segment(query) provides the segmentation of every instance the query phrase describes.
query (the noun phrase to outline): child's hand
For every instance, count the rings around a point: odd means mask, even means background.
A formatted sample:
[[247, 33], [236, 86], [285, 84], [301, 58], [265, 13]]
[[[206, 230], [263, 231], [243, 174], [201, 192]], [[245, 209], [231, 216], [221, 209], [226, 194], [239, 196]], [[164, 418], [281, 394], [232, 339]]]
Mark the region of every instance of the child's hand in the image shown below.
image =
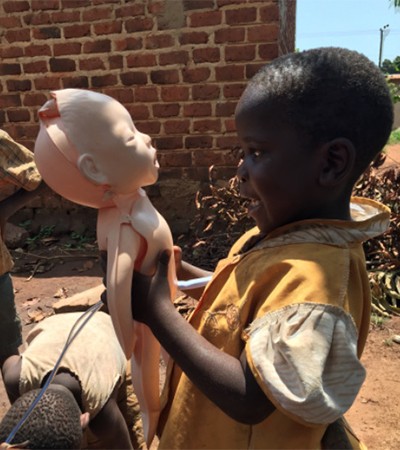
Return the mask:
[[156, 273], [152, 276], [147, 276], [135, 271], [133, 275], [131, 295], [132, 307], [132, 315], [134, 320], [150, 325], [152, 318], [155, 313], [159, 313], [163, 304], [172, 305], [168, 277], [168, 267], [171, 254], [170, 250], [164, 250], [160, 255], [158, 259]]

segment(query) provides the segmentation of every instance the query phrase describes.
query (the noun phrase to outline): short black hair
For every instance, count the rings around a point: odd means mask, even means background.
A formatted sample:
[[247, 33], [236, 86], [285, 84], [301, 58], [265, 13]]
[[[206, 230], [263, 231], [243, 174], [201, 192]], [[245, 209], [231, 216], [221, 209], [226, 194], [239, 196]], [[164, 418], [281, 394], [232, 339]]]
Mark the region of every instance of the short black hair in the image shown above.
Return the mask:
[[355, 51], [334, 47], [323, 47], [289, 54], [276, 59], [262, 67], [249, 82], [249, 89], [256, 88], [261, 96], [271, 104], [276, 106], [287, 122], [305, 137], [313, 147], [339, 137], [350, 139], [357, 152], [355, 174], [358, 177], [386, 144], [393, 126], [393, 104], [385, 77], [378, 67], [365, 56]]
[[[12, 443], [18, 443], [29, 441], [28, 449], [80, 449], [82, 440], [82, 430], [80, 422], [81, 411], [71, 392], [67, 390], [56, 390], [48, 388], [25, 422], [16, 434]], [[26, 393], [17, 399], [6, 414], [0, 424], [0, 442], [4, 442], [14, 427], [22, 417], [39, 393], [41, 389], [36, 389]]]

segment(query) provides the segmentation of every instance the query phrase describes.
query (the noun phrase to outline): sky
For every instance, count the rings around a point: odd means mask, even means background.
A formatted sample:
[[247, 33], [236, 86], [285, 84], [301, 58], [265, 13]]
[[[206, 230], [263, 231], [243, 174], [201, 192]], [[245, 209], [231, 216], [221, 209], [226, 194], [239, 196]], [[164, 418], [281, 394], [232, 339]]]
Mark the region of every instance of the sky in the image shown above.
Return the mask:
[[[381, 28], [382, 30], [382, 61], [388, 59], [392, 61], [395, 57], [400, 56], [400, 8], [395, 9], [388, 0], [297, 0], [296, 25], [296, 49], [301, 50], [326, 46], [337, 46], [352, 49], [364, 54], [375, 63], [379, 64], [380, 42]], [[387, 24], [390, 27], [384, 28]]]

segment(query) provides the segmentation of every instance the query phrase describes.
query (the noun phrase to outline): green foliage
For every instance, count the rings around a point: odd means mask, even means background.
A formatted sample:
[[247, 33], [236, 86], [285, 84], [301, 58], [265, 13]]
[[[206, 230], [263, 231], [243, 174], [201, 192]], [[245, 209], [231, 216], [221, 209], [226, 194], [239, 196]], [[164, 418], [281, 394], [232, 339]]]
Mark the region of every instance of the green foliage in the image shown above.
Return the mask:
[[40, 229], [39, 233], [33, 236], [26, 239], [26, 243], [30, 249], [36, 248], [39, 243], [45, 239], [51, 237], [53, 234], [55, 228], [55, 224], [51, 226], [42, 226]]
[[389, 88], [393, 103], [396, 103], [400, 101], [400, 86], [388, 80], [387, 79], [388, 88]]
[[400, 129], [397, 129], [392, 132], [388, 141], [388, 144], [391, 145], [400, 144]]

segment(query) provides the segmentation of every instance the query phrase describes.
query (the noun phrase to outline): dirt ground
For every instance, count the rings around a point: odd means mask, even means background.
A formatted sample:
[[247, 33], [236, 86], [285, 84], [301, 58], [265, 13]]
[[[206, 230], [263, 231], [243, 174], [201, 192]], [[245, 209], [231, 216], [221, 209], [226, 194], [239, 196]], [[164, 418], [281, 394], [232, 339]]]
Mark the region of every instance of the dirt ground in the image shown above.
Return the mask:
[[[395, 342], [396, 336], [400, 339], [400, 317], [394, 317], [384, 321], [376, 318], [371, 323], [369, 336], [362, 360], [367, 370], [367, 378], [354, 404], [346, 416], [353, 429], [370, 450], [400, 450], [400, 410], [399, 406], [400, 392], [400, 344]], [[53, 245], [50, 239], [48, 249], [19, 252], [12, 252], [17, 264], [13, 276], [17, 308], [22, 319], [24, 336], [34, 324], [49, 315], [54, 314], [53, 305], [61, 299], [98, 285], [103, 280], [97, 257], [97, 248], [89, 245], [80, 249], [63, 249], [62, 245]], [[387, 166], [400, 164], [400, 145], [393, 149], [386, 162]], [[0, 420], [9, 406], [2, 383], [0, 381]]]

